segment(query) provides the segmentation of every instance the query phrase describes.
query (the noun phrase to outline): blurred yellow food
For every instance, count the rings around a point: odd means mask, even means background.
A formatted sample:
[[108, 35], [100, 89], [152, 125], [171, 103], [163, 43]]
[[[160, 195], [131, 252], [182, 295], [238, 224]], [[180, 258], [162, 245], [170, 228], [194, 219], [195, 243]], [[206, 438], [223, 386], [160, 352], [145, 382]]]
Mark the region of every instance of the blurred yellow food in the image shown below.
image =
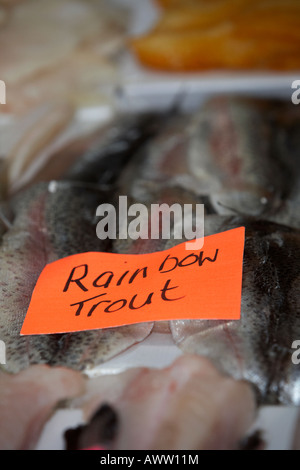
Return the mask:
[[181, 6], [176, 6], [168, 11], [166, 14], [162, 15], [155, 28], [155, 31], [165, 32], [190, 30], [196, 28], [203, 28], [216, 25], [227, 18], [230, 19], [239, 14], [240, 11], [246, 8], [247, 4], [251, 5], [254, 0], [220, 0], [215, 0], [210, 3], [206, 2], [200, 6], [200, 1], [194, 4], [184, 4]]
[[171, 8], [179, 6], [194, 5], [216, 3], [225, 0], [156, 0], [157, 4], [164, 8]]
[[193, 71], [213, 69], [260, 70], [275, 70], [279, 71], [300, 70], [300, 30], [299, 26], [300, 10], [300, 0], [200, 0], [157, 0], [164, 9], [158, 22], [150, 32], [131, 41], [132, 50], [140, 62], [146, 66], [166, 71]]

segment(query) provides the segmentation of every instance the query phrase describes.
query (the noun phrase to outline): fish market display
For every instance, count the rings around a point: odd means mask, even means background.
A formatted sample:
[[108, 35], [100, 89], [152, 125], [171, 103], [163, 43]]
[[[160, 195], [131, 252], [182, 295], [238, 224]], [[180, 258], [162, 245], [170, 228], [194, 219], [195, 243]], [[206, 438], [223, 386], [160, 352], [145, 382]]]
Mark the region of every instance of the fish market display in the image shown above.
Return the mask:
[[299, 0], [280, 1], [276, 0], [260, 0], [256, 1], [242, 0], [219, 0], [211, 2], [200, 0], [183, 0], [169, 1], [161, 0], [157, 2], [162, 8], [158, 19], [150, 30], [131, 39], [130, 46], [132, 52], [142, 66], [171, 73], [178, 72], [188, 72], [216, 70], [253, 71], [298, 71], [300, 65], [298, 52], [300, 38], [297, 20], [299, 13]]
[[35, 365], [18, 374], [13, 375], [0, 371], [0, 384], [1, 388], [0, 411], [0, 450], [33, 450], [37, 442], [41, 432], [45, 424], [62, 400], [69, 398], [73, 398], [82, 394], [85, 389], [85, 381], [83, 377], [80, 373], [64, 368], [52, 368], [41, 365]]
[[[300, 405], [300, 369], [291, 361], [293, 340], [300, 338], [299, 303], [299, 253], [300, 249], [299, 198], [299, 111], [291, 102], [223, 96], [209, 100], [195, 112], [184, 112], [174, 108], [165, 113], [125, 114], [65, 140], [60, 136], [74, 118], [74, 108], [54, 103], [53, 114], [44, 109], [31, 117], [28, 127], [15, 137], [14, 144], [0, 161], [0, 339], [6, 345], [6, 363], [0, 367], [18, 381], [27, 374], [33, 385], [32, 367], [44, 367], [55, 374], [58, 366], [82, 373], [87, 390], [71, 404], [84, 410], [86, 422], [79, 430], [67, 434], [76, 447], [98, 445], [113, 449], [216, 449], [238, 448], [253, 421], [257, 407], [263, 404]], [[93, 251], [132, 254], [149, 253], [165, 249], [186, 240], [174, 237], [177, 229], [167, 209], [177, 202], [178, 206], [204, 204], [204, 226], [206, 236], [241, 226], [246, 227], [241, 314], [241, 321], [193, 320], [147, 323], [66, 334], [19, 336], [36, 282], [46, 264], [72, 254]], [[152, 220], [148, 220], [147, 232], [139, 239], [98, 239], [96, 232], [97, 220], [96, 209], [102, 203], [113, 204], [117, 209], [119, 196], [127, 196], [128, 204], [143, 204], [148, 211], [153, 203], [163, 205], [155, 239], [151, 239]], [[149, 337], [154, 332], [162, 332], [172, 339], [182, 357], [167, 369], [129, 369], [121, 373], [86, 379], [90, 371]], [[30, 417], [30, 409], [25, 412], [17, 442], [9, 435], [4, 447], [32, 446], [21, 437]], [[160, 228], [169, 216], [170, 237], [163, 238]], [[0, 378], [1, 386], [11, 377], [3, 373]], [[57, 402], [50, 399], [47, 414]], [[67, 398], [72, 394], [67, 390], [61, 393]], [[198, 215], [193, 214], [193, 229]]]
[[239, 217], [207, 216], [205, 227], [206, 234], [218, 233], [239, 226], [246, 226], [246, 233], [243, 272], [241, 319], [237, 321], [198, 320], [192, 321], [171, 321], [171, 329], [175, 343], [187, 353], [196, 353], [210, 358], [220, 370], [238, 379], [245, 379], [256, 387], [259, 401], [265, 404], [293, 404], [300, 405], [300, 367], [292, 363], [293, 341], [300, 336], [300, 280], [299, 267], [300, 245], [300, 231], [292, 228], [261, 220]]
[[[67, 445], [74, 449], [96, 445], [102, 447], [106, 444], [107, 448], [113, 450], [135, 450], [238, 449], [241, 441], [253, 423], [256, 413], [255, 397], [250, 386], [243, 382], [235, 381], [221, 374], [205, 359], [191, 355], [186, 355], [173, 362], [169, 367], [162, 369], [133, 368], [118, 374], [106, 375], [90, 380], [85, 394], [71, 401], [71, 406], [82, 409], [87, 423], [86, 427], [66, 432]], [[111, 433], [111, 438], [104, 441], [99, 441], [104, 432], [103, 419], [106, 415], [109, 425], [113, 424], [113, 429], [107, 428]], [[96, 427], [97, 415], [99, 423]]]

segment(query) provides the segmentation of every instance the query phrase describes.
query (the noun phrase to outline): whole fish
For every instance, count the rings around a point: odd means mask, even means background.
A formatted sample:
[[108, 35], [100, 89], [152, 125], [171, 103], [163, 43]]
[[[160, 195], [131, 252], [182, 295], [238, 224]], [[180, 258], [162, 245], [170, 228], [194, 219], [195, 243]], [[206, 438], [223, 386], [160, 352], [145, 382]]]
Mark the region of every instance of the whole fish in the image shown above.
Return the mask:
[[[289, 132], [292, 132], [292, 125], [286, 126], [289, 118], [296, 129], [300, 128], [295, 123], [299, 117], [291, 104], [280, 100], [244, 98], [237, 96], [220, 96], [209, 100], [192, 113], [176, 112], [166, 120], [155, 135], [134, 158], [132, 167], [123, 177], [133, 199], [142, 202], [148, 202], [150, 197], [154, 200], [158, 191], [170, 187], [181, 188], [193, 193], [205, 202], [207, 212], [222, 214], [245, 214], [257, 216], [271, 217], [281, 206], [288, 194], [290, 186], [291, 158], [285, 159], [281, 152], [289, 152], [287, 142], [278, 145], [279, 136], [283, 134], [287, 136], [285, 141], [290, 141]], [[296, 144], [293, 153], [297, 152]]]
[[2, 367], [9, 372], [17, 372], [33, 364], [61, 365], [80, 370], [86, 370], [112, 357], [148, 336], [152, 328], [151, 324], [141, 324], [110, 329], [81, 332], [69, 334], [20, 336], [20, 332], [30, 301], [33, 290], [40, 274], [46, 264], [66, 256], [86, 251], [109, 251], [111, 244], [111, 240], [99, 240], [96, 235], [96, 219], [95, 214], [98, 204], [107, 201], [108, 196], [96, 188], [74, 183], [53, 181], [38, 184], [11, 199], [5, 208], [9, 218], [9, 225], [3, 230], [0, 248], [0, 338], [6, 345], [6, 364]]
[[241, 319], [236, 321], [195, 320], [171, 321], [170, 326], [175, 343], [186, 353], [196, 353], [210, 358], [219, 369], [237, 379], [245, 379], [254, 385], [260, 402], [266, 404], [300, 404], [300, 368], [292, 362], [293, 349], [291, 344], [300, 337], [300, 275], [299, 271], [300, 237], [299, 230], [259, 219], [236, 216], [207, 216], [205, 220], [205, 231], [207, 235], [224, 231], [239, 226], [245, 226], [246, 231], [242, 288]]

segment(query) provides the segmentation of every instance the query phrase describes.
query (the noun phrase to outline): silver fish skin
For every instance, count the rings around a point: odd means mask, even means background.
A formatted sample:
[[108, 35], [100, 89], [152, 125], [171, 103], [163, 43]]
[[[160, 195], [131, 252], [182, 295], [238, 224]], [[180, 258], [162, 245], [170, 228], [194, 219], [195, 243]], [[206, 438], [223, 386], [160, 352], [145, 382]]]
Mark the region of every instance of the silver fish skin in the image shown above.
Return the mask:
[[140, 114], [130, 114], [126, 116], [121, 115], [112, 122], [107, 125], [91, 143], [87, 149], [61, 177], [62, 179], [70, 181], [78, 181], [96, 184], [103, 186], [114, 186], [120, 175], [123, 169], [128, 163], [136, 152], [156, 133], [163, 118], [163, 114], [142, 113]]
[[186, 353], [196, 353], [209, 358], [220, 370], [237, 379], [243, 379], [251, 383], [256, 390], [258, 402], [267, 405], [281, 404], [298, 406], [300, 402], [300, 368], [292, 362], [292, 343], [300, 337], [300, 278], [299, 267], [300, 243], [300, 231], [293, 228], [257, 219], [234, 216], [206, 216], [205, 231], [207, 235], [224, 231], [240, 226], [246, 226], [246, 232], [242, 288], [241, 319], [237, 321], [192, 320], [170, 321], [170, 327], [175, 343]]
[[32, 364], [47, 364], [53, 366], [66, 366], [77, 370], [86, 371], [110, 358], [146, 337], [151, 332], [151, 325], [143, 324], [110, 329], [52, 335], [20, 336], [20, 332], [30, 301], [31, 295], [40, 274], [46, 264], [66, 256], [86, 251], [106, 251], [110, 249], [110, 240], [101, 241], [97, 238], [95, 212], [97, 205], [105, 200], [104, 193], [96, 189], [79, 184], [64, 182], [40, 183], [9, 201], [11, 224], [2, 235], [0, 249], [0, 338], [6, 344], [6, 364], [2, 366], [5, 370], [15, 373], [26, 368]]
[[188, 171], [186, 159], [187, 150], [186, 123], [190, 118], [177, 111], [160, 123], [159, 130], [152, 137], [135, 155], [120, 177], [118, 184], [119, 192], [127, 195], [137, 202], [147, 203], [151, 200], [158, 199], [157, 192], [171, 187], [178, 187], [177, 182], [178, 175], [185, 175]]

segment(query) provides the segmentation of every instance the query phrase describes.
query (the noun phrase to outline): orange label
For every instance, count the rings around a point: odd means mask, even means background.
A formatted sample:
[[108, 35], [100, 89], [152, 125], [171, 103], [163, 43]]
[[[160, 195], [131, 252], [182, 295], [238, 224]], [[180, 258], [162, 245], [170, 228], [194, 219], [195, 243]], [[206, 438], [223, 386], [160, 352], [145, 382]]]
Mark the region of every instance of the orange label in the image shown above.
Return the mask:
[[201, 250], [193, 251], [186, 249], [187, 243], [182, 243], [168, 250], [149, 254], [131, 255], [96, 252], [81, 253], [64, 258], [47, 265], [41, 274], [34, 290], [29, 308], [20, 335], [61, 333], [112, 327], [143, 322], [180, 319], [240, 319], [242, 275], [245, 230], [243, 226], [238, 228], [206, 237]]

